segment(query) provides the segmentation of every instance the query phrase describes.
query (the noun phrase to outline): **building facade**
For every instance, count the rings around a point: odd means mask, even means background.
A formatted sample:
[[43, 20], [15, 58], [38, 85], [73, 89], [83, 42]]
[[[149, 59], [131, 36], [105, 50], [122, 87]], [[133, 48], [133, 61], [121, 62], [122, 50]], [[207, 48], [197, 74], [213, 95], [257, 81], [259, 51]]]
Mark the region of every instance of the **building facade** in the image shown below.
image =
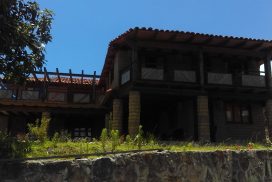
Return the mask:
[[[143, 125], [145, 131], [154, 134], [161, 139], [184, 140], [210, 140], [214, 141], [237, 140], [263, 140], [267, 120], [272, 125], [271, 111], [271, 60], [272, 42], [270, 41], [241, 38], [217, 36], [187, 32], [155, 30], [154, 29], [136, 28], [128, 31], [118, 37], [110, 43], [104, 66], [99, 83], [106, 88], [104, 104], [112, 108], [112, 122], [111, 127], [130, 134], [135, 135], [139, 125]], [[264, 71], [259, 67], [264, 66]]]
[[[79, 118], [83, 110], [91, 119], [95, 113], [97, 117], [88, 123], [88, 119], [79, 126], [70, 131], [80, 135], [81, 127], [87, 133], [86, 126], [87, 122], [92, 129], [97, 127], [97, 134], [104, 127], [118, 130], [125, 134], [136, 135], [139, 125], [142, 125], [145, 132], [151, 133], [163, 140], [208, 140], [215, 141], [238, 140], [263, 140], [265, 128], [272, 124], [271, 66], [272, 50], [272, 41], [243, 38], [220, 36], [178, 31], [166, 31], [148, 28], [135, 28], [129, 30], [110, 42], [103, 68], [95, 87], [91, 86], [84, 89], [80, 83], [77, 87], [70, 79], [69, 89], [78, 88], [62, 98], [71, 98], [64, 102], [65, 108], [60, 111], [77, 109], [78, 116], [73, 116]], [[2, 97], [0, 101], [2, 114], [8, 111], [9, 116], [14, 111], [6, 110], [12, 106], [6, 104]], [[84, 92], [86, 97], [91, 97], [87, 103], [77, 103], [72, 99], [84, 97]], [[8, 128], [8, 116], [3, 116], [0, 123], [2, 128]], [[47, 104], [40, 111], [53, 112]], [[57, 86], [55, 91], [59, 92], [64, 87]], [[50, 100], [47, 93], [46, 101]], [[59, 75], [54, 78], [60, 80]], [[15, 101], [8, 101], [14, 105]], [[60, 108], [56, 104], [53, 108]], [[52, 101], [54, 106], [57, 101]], [[69, 126], [73, 125], [71, 120]], [[48, 81], [49, 85], [53, 82]], [[46, 93], [50, 92], [49, 88]], [[93, 97], [94, 93], [98, 93]]]

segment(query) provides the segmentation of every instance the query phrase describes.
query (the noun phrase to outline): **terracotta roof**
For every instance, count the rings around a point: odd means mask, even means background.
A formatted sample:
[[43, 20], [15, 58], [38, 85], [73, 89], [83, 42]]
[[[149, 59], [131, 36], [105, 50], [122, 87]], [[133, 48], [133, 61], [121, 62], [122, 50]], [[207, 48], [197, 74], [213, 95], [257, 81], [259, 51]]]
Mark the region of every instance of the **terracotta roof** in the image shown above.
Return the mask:
[[239, 49], [260, 51], [267, 50], [272, 50], [272, 41], [270, 40], [259, 39], [249, 38], [230, 36], [224, 36], [218, 35], [197, 33], [191, 32], [180, 31], [168, 30], [162, 30], [150, 28], [140, 28], [136, 27], [130, 29], [117, 37], [110, 42], [109, 45], [105, 61], [101, 75], [100, 83], [104, 82], [106, 76], [111, 66], [112, 60], [115, 54], [116, 49], [115, 48], [122, 45], [126, 44], [126, 40], [150, 40], [171, 42], [196, 45], [205, 45], [213, 47], [239, 48]]

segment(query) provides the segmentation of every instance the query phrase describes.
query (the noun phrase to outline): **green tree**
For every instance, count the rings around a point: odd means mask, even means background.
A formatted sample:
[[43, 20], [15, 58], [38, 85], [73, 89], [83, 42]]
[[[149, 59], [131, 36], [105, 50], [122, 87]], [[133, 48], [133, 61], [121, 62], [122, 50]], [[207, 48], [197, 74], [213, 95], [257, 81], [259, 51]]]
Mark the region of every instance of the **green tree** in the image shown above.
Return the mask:
[[16, 82], [23, 82], [31, 72], [41, 69], [45, 61], [44, 58], [45, 49], [45, 45], [52, 39], [50, 32], [51, 28], [51, 24], [53, 17], [53, 12], [47, 9], [40, 10], [38, 3], [34, 1], [18, 0], [0, 0], [0, 74], [4, 74], [4, 78]]

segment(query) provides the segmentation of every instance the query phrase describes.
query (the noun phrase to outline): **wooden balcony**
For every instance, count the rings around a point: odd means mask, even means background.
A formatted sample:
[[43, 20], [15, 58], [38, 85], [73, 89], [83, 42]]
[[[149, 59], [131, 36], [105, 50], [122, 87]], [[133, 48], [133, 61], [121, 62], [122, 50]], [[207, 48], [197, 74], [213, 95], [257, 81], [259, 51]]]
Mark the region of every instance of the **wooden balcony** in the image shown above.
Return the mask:
[[145, 80], [163, 80], [164, 78], [164, 71], [163, 69], [147, 68], [143, 67], [142, 70], [141, 74], [141, 78]]
[[196, 75], [195, 71], [191, 71], [179, 70], [174, 70], [174, 81], [182, 82], [186, 82], [195, 83], [196, 81]]
[[232, 74], [222, 73], [216, 73], [208, 72], [207, 76], [207, 80], [208, 84], [212, 84], [225, 85], [230, 85], [234, 84], [232, 82], [233, 77], [232, 79]]
[[242, 86], [257, 87], [265, 87], [266, 85], [265, 80], [265, 76], [261, 75], [242, 75]]

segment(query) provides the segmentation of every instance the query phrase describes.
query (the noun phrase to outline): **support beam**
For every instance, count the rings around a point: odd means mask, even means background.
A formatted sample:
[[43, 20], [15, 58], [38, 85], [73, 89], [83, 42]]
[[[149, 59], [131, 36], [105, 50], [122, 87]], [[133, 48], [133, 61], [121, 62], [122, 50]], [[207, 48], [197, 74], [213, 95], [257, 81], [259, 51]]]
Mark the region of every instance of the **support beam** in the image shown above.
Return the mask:
[[135, 136], [136, 135], [140, 124], [140, 120], [141, 104], [140, 92], [138, 91], [130, 91], [129, 94], [129, 110], [128, 127], [128, 131], [131, 136]]
[[114, 99], [113, 102], [113, 107], [112, 118], [111, 129], [115, 130], [119, 130], [117, 131], [122, 132], [123, 115], [123, 101], [120, 99]]
[[132, 76], [131, 80], [133, 80], [134, 81], [139, 79], [140, 77], [140, 64], [138, 58], [138, 51], [137, 47], [134, 46], [132, 49], [132, 58], [131, 62], [132, 72]]
[[60, 69], [56, 68], [57, 78], [58, 76], [58, 82], [61, 83], [61, 78], [60, 77], [59, 70]]
[[271, 87], [271, 57], [269, 56], [267, 56], [266, 60], [264, 62], [265, 74], [266, 82], [266, 86], [270, 91]]
[[247, 56], [259, 58], [263, 58], [265, 57], [265, 53], [260, 51], [248, 50], [223, 47], [230, 41], [228, 40], [225, 41], [221, 43], [218, 43], [218, 45], [208, 46], [210, 45], [204, 46], [206, 45], [194, 45], [186, 43], [179, 42], [177, 43], [161, 41], [138, 41], [135, 43], [138, 48], [142, 48], [142, 47], [146, 48], [150, 47], [152, 48], [171, 49], [179, 50], [184, 51], [197, 51], [202, 48], [203, 52], [208, 52], [221, 54], [236, 55]]
[[204, 60], [203, 51], [200, 50], [198, 54], [199, 54], [199, 75], [198, 73], [199, 77], [199, 83], [202, 89], [203, 89], [204, 85], [205, 78], [204, 65]]
[[210, 141], [210, 130], [209, 113], [208, 100], [208, 96], [198, 96], [197, 99], [197, 112], [198, 130], [198, 137], [200, 141]]

